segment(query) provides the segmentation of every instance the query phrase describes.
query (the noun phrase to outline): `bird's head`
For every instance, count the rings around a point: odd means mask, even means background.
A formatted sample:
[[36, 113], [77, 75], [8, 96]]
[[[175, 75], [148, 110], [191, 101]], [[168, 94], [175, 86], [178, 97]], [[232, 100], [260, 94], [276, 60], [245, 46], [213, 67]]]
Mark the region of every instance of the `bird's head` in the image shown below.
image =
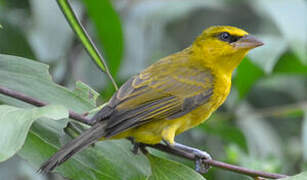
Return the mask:
[[231, 72], [237, 67], [248, 51], [259, 46], [263, 46], [263, 43], [243, 30], [235, 27], [229, 26], [212, 26], [203, 31], [203, 32], [195, 41], [192, 46], [195, 50], [200, 52], [197, 54], [202, 54], [204, 60], [208, 65], [212, 65], [217, 68], [223, 69], [223, 70]]

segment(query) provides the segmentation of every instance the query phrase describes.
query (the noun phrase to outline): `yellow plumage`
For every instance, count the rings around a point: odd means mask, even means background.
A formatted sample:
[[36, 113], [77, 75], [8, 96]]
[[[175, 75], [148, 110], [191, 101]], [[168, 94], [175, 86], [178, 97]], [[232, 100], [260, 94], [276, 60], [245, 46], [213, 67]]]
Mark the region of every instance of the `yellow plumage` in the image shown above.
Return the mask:
[[[179, 134], [199, 124], [204, 121], [224, 102], [230, 91], [231, 83], [231, 75], [233, 70], [241, 61], [249, 49], [243, 49], [238, 51], [224, 45], [216, 46], [223, 43], [214, 36], [211, 35], [217, 32], [229, 32], [233, 35], [241, 37], [249, 33], [233, 27], [212, 27], [205, 31], [191, 46], [180, 52], [164, 58], [146, 69], [137, 76], [145, 80], [143, 83], [138, 85], [132, 84], [135, 89], [145, 85], [150, 84], [153, 80], [160, 81], [156, 84], [142, 90], [148, 92], [139, 97], [126, 102], [118, 107], [124, 109], [128, 106], [134, 108], [137, 104], [141, 104], [155, 98], [160, 95], [161, 91], [180, 97], [178, 101], [174, 102], [182, 105], [184, 98], [192, 97], [203, 92], [207, 91], [212, 88], [212, 94], [206, 102], [187, 114], [177, 118], [169, 120], [163, 119], [156, 120], [123, 132], [110, 138], [115, 139], [127, 137], [133, 137], [135, 141], [150, 144], [158, 144], [162, 139], [173, 145], [175, 135]], [[172, 78], [178, 80], [176, 88], [176, 83], [166, 85], [175, 88], [171, 90], [160, 88], [158, 87], [166, 84], [170, 82], [163, 79], [168, 75], [167, 79]], [[205, 73], [201, 79], [188, 79], [191, 77], [199, 75], [200, 72]], [[211, 82], [209, 77], [206, 73], [210, 74]], [[206, 37], [213, 38], [208, 40]], [[133, 93], [127, 96], [133, 96]]]
[[131, 137], [137, 142], [149, 144], [155, 144], [163, 140], [173, 145], [176, 135], [198, 125], [205, 120], [224, 102], [230, 91], [232, 72], [239, 64], [249, 50], [263, 44], [251, 36], [246, 32], [240, 29], [229, 26], [214, 26], [205, 30], [195, 41], [191, 46], [178, 53], [163, 58], [147, 68], [142, 72], [128, 80], [113, 96], [106, 106], [95, 115], [93, 119], [96, 123], [94, 126], [66, 145], [42, 166], [42, 171], [49, 171], [86, 146], [94, 142], [98, 139], [102, 140], [109, 139], [115, 139]]

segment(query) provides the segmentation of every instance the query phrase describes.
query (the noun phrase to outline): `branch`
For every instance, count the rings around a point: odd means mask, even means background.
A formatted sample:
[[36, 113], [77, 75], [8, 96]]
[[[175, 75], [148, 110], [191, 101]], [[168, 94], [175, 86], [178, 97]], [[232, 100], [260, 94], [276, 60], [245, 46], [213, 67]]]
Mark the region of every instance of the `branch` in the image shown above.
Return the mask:
[[[260, 177], [276, 179], [287, 177], [287, 176], [282, 174], [270, 173], [252, 170], [243, 167], [237, 166], [214, 160], [204, 160], [204, 162], [214, 167], [216, 167], [227, 170], [247, 175], [253, 177]], [[23, 94], [7, 88], [2, 86], [0, 86], [0, 93], [11, 97], [22, 101], [39, 107], [47, 105], [48, 104], [41, 101]], [[147, 144], [146, 146], [165, 152], [171, 154], [184, 158], [192, 160], [196, 160], [197, 157], [192, 153], [182, 151], [174, 149], [162, 144], [150, 145]], [[89, 122], [91, 121], [87, 118], [79, 114], [72, 111], [69, 111], [69, 116], [70, 118], [85, 124], [91, 125], [95, 122]]]
[[287, 115], [291, 113], [297, 112], [298, 111], [302, 111], [302, 115], [304, 110], [305, 112], [307, 109], [307, 101], [301, 101], [303, 102], [299, 102], [292, 104], [290, 104], [275, 106], [261, 109], [257, 109], [253, 112], [243, 112], [241, 113], [252, 114], [258, 116], [265, 117], [280, 116]]
[[[32, 105], [40, 107], [45, 106], [48, 104], [46, 103], [41, 101], [23, 94], [19, 92], [12, 90], [2, 86], [0, 86], [0, 93], [11, 97], [22, 101]], [[72, 119], [76, 120], [80, 122], [88, 125], [92, 125], [94, 123], [90, 121], [91, 120], [75, 112], [69, 110], [69, 117]]]
[[[214, 159], [209, 159], [207, 160], [203, 160], [203, 161], [211, 166], [216, 167], [227, 170], [247, 175], [253, 177], [261, 177], [275, 179], [284, 178], [288, 176], [282, 174], [270, 173], [253, 170], [248, 169], [243, 167], [238, 166], [229, 164], [219, 161], [213, 160]], [[171, 148], [166, 145], [162, 144], [158, 144], [152, 145], [146, 144], [146, 146], [165, 152], [171, 154], [188, 159], [192, 160], [196, 160], [195, 154], [183, 151], [178, 150], [173, 148]]]

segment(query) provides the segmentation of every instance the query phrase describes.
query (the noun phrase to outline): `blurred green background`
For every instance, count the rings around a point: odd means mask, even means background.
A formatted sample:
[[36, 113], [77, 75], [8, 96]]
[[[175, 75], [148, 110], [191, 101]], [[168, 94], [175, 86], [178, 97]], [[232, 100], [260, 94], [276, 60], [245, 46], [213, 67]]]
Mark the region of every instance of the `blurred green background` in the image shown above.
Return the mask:
[[[243, 62], [233, 75], [233, 85], [231, 93], [226, 102], [206, 123], [177, 137], [175, 141], [202, 149], [210, 153], [214, 159], [258, 170], [294, 175], [307, 169], [307, 8], [307, 2], [302, 0], [224, 0], [214, 1], [192, 0], [188, 1], [178, 0], [115, 0], [111, 1], [103, 0], [98, 1], [80, 0], [71, 2], [78, 15], [103, 54], [116, 81], [120, 84], [160, 58], [183, 49], [191, 44], [196, 37], [206, 28], [212, 25], [230, 25], [239, 27], [253, 34], [264, 42], [265, 46], [253, 50]], [[33, 59], [50, 65], [50, 72], [54, 81], [69, 88], [73, 88], [78, 79], [102, 94], [98, 104], [105, 102], [113, 93], [114, 89], [105, 74], [96, 67], [67, 23], [55, 0], [0, 0], [0, 23], [3, 27], [0, 31], [0, 54], [8, 54]], [[17, 155], [0, 165], [0, 179], [14, 179], [18, 180], [29, 179], [49, 179], [57, 180], [62, 178], [57, 175], [42, 176], [35, 173], [35, 169]], [[248, 177], [213, 168], [205, 176], [208, 180], [215, 179], [249, 179]], [[181, 162], [193, 168], [193, 162], [175, 158]], [[153, 152], [162, 156], [167, 156], [158, 152]]]

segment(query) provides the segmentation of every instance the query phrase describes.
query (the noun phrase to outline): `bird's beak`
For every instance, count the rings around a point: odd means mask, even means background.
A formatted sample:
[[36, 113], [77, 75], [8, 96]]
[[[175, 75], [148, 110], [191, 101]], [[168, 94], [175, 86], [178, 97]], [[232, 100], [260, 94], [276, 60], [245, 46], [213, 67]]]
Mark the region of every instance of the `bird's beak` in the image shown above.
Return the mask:
[[237, 41], [230, 44], [233, 46], [237, 48], [244, 49], [249, 49], [256, 48], [256, 47], [264, 45], [265, 44], [256, 38], [250, 35], [246, 35], [244, 36]]

